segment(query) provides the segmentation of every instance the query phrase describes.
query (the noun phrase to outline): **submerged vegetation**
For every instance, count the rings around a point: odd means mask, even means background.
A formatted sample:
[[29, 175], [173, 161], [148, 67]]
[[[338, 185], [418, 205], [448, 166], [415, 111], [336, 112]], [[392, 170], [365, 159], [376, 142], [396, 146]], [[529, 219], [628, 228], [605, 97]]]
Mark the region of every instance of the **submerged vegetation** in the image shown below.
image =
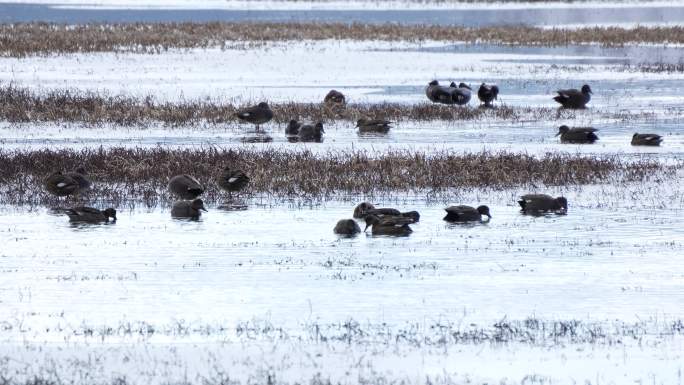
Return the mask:
[[497, 190], [521, 186], [586, 184], [611, 181], [615, 183], [663, 177], [677, 168], [665, 166], [654, 160], [625, 161], [617, 155], [599, 157], [552, 153], [537, 157], [526, 154], [480, 152], [469, 154], [458, 154], [446, 151], [429, 154], [418, 152], [394, 150], [377, 155], [362, 151], [339, 151], [320, 154], [304, 151], [238, 149], [234, 150], [210, 149], [118, 148], [76, 149], [0, 152], [0, 188], [4, 202], [17, 204], [49, 202], [57, 200], [45, 192], [42, 183], [45, 176], [56, 170], [71, 170], [84, 165], [94, 184], [92, 191], [84, 196], [110, 201], [142, 201], [149, 205], [154, 205], [167, 198], [166, 186], [170, 177], [183, 172], [196, 176], [206, 189], [204, 197], [210, 201], [221, 198], [216, 179], [226, 165], [243, 170], [252, 178], [244, 194], [280, 198], [310, 198], [321, 199], [355, 194], [374, 195], [389, 195], [399, 192], [413, 192], [431, 197], [477, 188]]
[[31, 55], [95, 52], [126, 52], [157, 53], [176, 48], [227, 48], [234, 47], [247, 48], [251, 45], [276, 41], [341, 39], [348, 40], [412, 41], [430, 41], [557, 46], [576, 44], [598, 43], [607, 46], [620, 46], [632, 43], [667, 44], [684, 44], [684, 26], [622, 28], [618, 27], [586, 27], [574, 29], [552, 29], [524, 26], [464, 27], [427, 25], [318, 23], [277, 22], [265, 23], [225, 23], [221, 22], [199, 23], [137, 23], [72, 25], [43, 23], [0, 24], [0, 55], [15, 57]]

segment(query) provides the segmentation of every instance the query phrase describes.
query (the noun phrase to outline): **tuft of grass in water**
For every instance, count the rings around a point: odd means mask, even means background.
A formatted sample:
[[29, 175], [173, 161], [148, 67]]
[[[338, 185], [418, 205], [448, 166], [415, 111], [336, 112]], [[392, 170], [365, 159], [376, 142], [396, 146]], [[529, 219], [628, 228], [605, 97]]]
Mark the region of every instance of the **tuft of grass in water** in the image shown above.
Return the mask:
[[45, 191], [42, 184], [45, 176], [56, 170], [72, 170], [81, 165], [85, 167], [95, 186], [83, 198], [117, 202], [138, 200], [152, 206], [170, 198], [165, 188], [171, 176], [183, 173], [194, 175], [205, 185], [205, 200], [219, 200], [221, 192], [215, 181], [225, 165], [241, 169], [252, 178], [244, 194], [248, 196], [257, 195], [277, 198], [323, 199], [359, 194], [370, 196], [389, 195], [399, 192], [413, 192], [433, 197], [476, 188], [499, 190], [520, 186], [589, 184], [605, 182], [618, 183], [649, 180], [666, 177], [680, 166], [665, 166], [653, 160], [624, 161], [619, 155], [587, 156], [559, 153], [548, 153], [538, 157], [526, 154], [503, 152], [487, 152], [459, 154], [447, 151], [430, 154], [405, 150], [393, 150], [380, 154], [351, 150], [317, 154], [310, 151], [231, 149], [100, 148], [76, 150], [72, 149], [17, 151], [0, 151], [0, 189], [2, 202], [17, 204], [52, 203], [59, 201]]
[[473, 43], [513, 44], [555, 46], [577, 44], [598, 43], [607, 46], [620, 46], [632, 43], [669, 44], [684, 44], [684, 26], [649, 27], [639, 26], [632, 28], [610, 27], [588, 27], [573, 29], [555, 28], [551, 29], [523, 26], [466, 27], [458, 26], [340, 23], [258, 22], [234, 23], [213, 22], [207, 23], [148, 23], [94, 24], [71, 25], [35, 22], [31, 23], [0, 24], [0, 55], [14, 57], [57, 53], [62, 54], [81, 52], [120, 52], [159, 53], [176, 48], [247, 48], [269, 42], [278, 41], [341, 39], [348, 40], [409, 41], [455, 41]]
[[[108, 96], [90, 92], [81, 92], [69, 90], [55, 90], [39, 95], [26, 88], [8, 85], [0, 87], [0, 119], [15, 123], [59, 121], [72, 122], [81, 122], [94, 125], [104, 123], [108, 123], [126, 126], [140, 125], [155, 121], [171, 126], [177, 126], [203, 123], [216, 125], [220, 124], [237, 123], [236, 112], [247, 105], [226, 104], [209, 100], [183, 101], [177, 103], [167, 102], [155, 102], [151, 96], [141, 99], [122, 96]], [[413, 120], [417, 121], [438, 120], [474, 120], [491, 118], [509, 120], [533, 117], [543, 117], [551, 119], [566, 119], [574, 117], [574, 112], [569, 110], [560, 110], [556, 108], [499, 106], [495, 109], [473, 108], [424, 103], [412, 105], [395, 103], [367, 104], [349, 104], [343, 107], [326, 105], [322, 103], [308, 103], [287, 102], [269, 105], [274, 112], [274, 122], [285, 123], [294, 117], [301, 120], [320, 121], [345, 120], [354, 122], [362, 117], [369, 116], [393, 120]]]

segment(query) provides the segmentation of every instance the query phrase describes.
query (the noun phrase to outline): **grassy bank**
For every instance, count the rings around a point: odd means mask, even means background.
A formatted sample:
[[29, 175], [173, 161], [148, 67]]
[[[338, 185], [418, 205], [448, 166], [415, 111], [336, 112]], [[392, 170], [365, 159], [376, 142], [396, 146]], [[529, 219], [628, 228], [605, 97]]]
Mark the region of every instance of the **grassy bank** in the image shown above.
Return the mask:
[[244, 149], [239, 150], [138, 148], [78, 149], [0, 152], [0, 187], [4, 203], [24, 204], [57, 202], [43, 188], [43, 179], [54, 170], [71, 170], [83, 164], [94, 183], [94, 188], [83, 197], [88, 200], [141, 201], [152, 206], [167, 198], [166, 185], [171, 176], [182, 173], [194, 175], [206, 186], [205, 198], [209, 201], [222, 200], [222, 194], [215, 181], [224, 166], [243, 169], [252, 179], [245, 192], [246, 196], [257, 195], [276, 198], [307, 198], [324, 199], [357, 194], [376, 196], [410, 192], [435, 197], [455, 192], [478, 188], [497, 190], [522, 186], [553, 185], [577, 185], [605, 182], [617, 183], [661, 177], [674, 170], [650, 160], [626, 161], [616, 155], [600, 157], [550, 153], [540, 157], [505, 152], [462, 154], [443, 152], [429, 155], [421, 152], [393, 151], [377, 155], [361, 151], [346, 151], [317, 154], [307, 151], [262, 150]]
[[622, 28], [618, 27], [589, 27], [573, 29], [550, 29], [522, 26], [472, 27], [426, 25], [314, 23], [226, 23], [214, 22], [209, 23], [143, 23], [71, 25], [40, 23], [0, 24], [0, 55], [15, 57], [58, 53], [63, 54], [81, 52], [129, 52], [156, 53], [175, 48], [241, 47], [248, 48], [245, 42], [256, 44], [277, 41], [322, 40], [328, 39], [351, 40], [406, 41], [416, 42], [425, 40], [455, 42], [557, 46], [576, 44], [596, 43], [606, 46], [620, 46], [632, 43], [665, 44], [684, 44], [684, 26]]

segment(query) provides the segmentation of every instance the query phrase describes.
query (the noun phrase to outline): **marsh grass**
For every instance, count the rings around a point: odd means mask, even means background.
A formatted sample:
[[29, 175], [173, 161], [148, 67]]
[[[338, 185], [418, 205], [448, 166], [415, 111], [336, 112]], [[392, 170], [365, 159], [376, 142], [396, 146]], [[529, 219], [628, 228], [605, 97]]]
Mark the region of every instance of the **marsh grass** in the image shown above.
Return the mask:
[[618, 183], [666, 178], [680, 166], [665, 166], [653, 160], [626, 161], [617, 155], [591, 156], [551, 153], [537, 157], [526, 154], [503, 152], [487, 152], [459, 154], [446, 151], [430, 154], [405, 150], [393, 150], [380, 154], [351, 150], [316, 154], [307, 150], [302, 151], [238, 149], [99, 148], [78, 150], [73, 149], [20, 151], [0, 151], [0, 188], [3, 202], [17, 204], [50, 203], [59, 201], [44, 191], [42, 183], [46, 176], [56, 170], [72, 170], [81, 165], [85, 166], [95, 186], [84, 198], [117, 202], [128, 201], [141, 201], [150, 206], [168, 200], [166, 185], [171, 176], [183, 173], [194, 175], [206, 186], [205, 199], [211, 202], [222, 198], [215, 180], [225, 166], [242, 169], [252, 178], [244, 194], [248, 196], [258, 195], [275, 198], [322, 199], [337, 198], [350, 195], [387, 196], [398, 193], [412, 192], [429, 198], [477, 188], [499, 190], [520, 186], [553, 185], [563, 186], [607, 182]]
[[[127, 126], [142, 125], [152, 122], [159, 122], [168, 126], [180, 126], [200, 124], [220, 125], [239, 122], [234, 113], [248, 105], [238, 105], [205, 99], [175, 102], [157, 102], [150, 96], [140, 99], [130, 97], [101, 95], [97, 93], [66, 90], [53, 90], [39, 95], [28, 89], [9, 85], [0, 86], [0, 119], [15, 123], [44, 122], [77, 122], [93, 125], [105, 123]], [[294, 117], [301, 120], [318, 121], [346, 120], [354, 122], [362, 117], [376, 117], [395, 121], [402, 120], [427, 121], [432, 120], [470, 120], [493, 119], [511, 120], [544, 118], [557, 120], [574, 118], [575, 112], [556, 108], [499, 106], [493, 109], [461, 107], [427, 103], [413, 104], [386, 103], [374, 104], [349, 104], [344, 107], [328, 106], [322, 103], [308, 103], [287, 102], [269, 105], [275, 114], [273, 121], [284, 124]]]
[[246, 49], [252, 46], [275, 41], [323, 40], [327, 39], [346, 40], [409, 41], [413, 42], [426, 40], [458, 42], [558, 46], [577, 44], [597, 43], [607, 46], [620, 46], [631, 43], [670, 44], [684, 44], [684, 26], [622, 28], [618, 27], [587, 27], [575, 29], [549, 29], [521, 26], [470, 27], [429, 25], [314, 23], [253, 23], [230, 23], [212, 22], [208, 23], [141, 23], [72, 25], [39, 23], [0, 24], [0, 55], [18, 57], [30, 55], [61, 54], [81, 52], [121, 52], [158, 53], [175, 48], [239, 48]]

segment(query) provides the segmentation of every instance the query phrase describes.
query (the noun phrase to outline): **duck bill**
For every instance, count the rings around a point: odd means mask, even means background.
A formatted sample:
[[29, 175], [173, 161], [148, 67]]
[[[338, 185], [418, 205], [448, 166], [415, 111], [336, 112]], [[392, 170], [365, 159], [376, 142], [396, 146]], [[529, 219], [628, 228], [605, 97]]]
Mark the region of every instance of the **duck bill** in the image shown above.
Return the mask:
[[364, 227], [364, 231], [365, 233], [370, 225], [366, 224], [365, 229]]
[[203, 206], [199, 209], [205, 212], [208, 212], [208, 210]]

